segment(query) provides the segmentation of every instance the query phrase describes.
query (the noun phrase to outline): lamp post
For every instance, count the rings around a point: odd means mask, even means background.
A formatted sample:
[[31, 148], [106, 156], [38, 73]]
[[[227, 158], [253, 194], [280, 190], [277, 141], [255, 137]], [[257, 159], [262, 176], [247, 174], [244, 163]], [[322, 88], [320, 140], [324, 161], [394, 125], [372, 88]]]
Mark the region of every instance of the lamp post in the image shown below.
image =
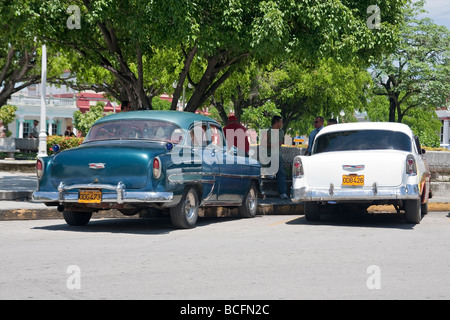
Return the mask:
[[38, 155], [40, 157], [44, 157], [48, 156], [47, 153], [47, 145], [46, 122], [46, 88], [47, 66], [47, 52], [45, 44], [42, 47], [42, 62], [41, 85], [41, 99], [40, 122], [39, 144]]
[[[183, 85], [182, 98], [182, 103], [181, 110], [177, 110], [180, 111], [184, 111], [185, 106], [186, 102], [186, 89], [185, 85]], [[172, 85], [174, 89], [176, 89], [178, 85], [178, 81], [175, 81]], [[189, 83], [188, 82], [188, 87], [189, 89], [193, 89], [193, 86]]]

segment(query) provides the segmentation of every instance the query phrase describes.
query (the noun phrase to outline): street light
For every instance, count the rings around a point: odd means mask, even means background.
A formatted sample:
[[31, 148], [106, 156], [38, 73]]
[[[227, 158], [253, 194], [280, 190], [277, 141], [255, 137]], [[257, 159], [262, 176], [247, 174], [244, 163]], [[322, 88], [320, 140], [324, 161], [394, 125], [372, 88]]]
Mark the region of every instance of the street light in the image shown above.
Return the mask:
[[41, 104], [40, 125], [39, 142], [38, 157], [44, 157], [48, 156], [47, 151], [47, 145], [46, 122], [46, 100], [45, 102], [46, 94], [46, 88], [47, 66], [47, 52], [46, 47], [44, 44], [42, 47], [42, 62], [41, 85]]
[[[185, 94], [186, 88], [183, 84], [182, 101], [182, 103], [181, 110], [177, 110], [180, 111], [184, 111], [185, 106], [186, 102], [185, 99]], [[178, 85], [178, 81], [174, 81], [172, 85], [173, 88], [176, 89]], [[189, 83], [188, 82], [188, 87], [191, 89], [194, 87]]]

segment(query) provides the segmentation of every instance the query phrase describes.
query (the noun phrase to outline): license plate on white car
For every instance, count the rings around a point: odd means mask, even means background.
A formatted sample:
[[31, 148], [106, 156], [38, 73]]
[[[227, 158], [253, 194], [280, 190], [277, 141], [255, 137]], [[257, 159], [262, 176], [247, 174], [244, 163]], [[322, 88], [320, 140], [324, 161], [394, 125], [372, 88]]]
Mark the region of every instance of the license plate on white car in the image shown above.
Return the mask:
[[364, 186], [364, 179], [365, 179], [364, 175], [361, 175], [352, 174], [348, 175], [343, 175], [342, 181], [342, 185], [345, 186]]

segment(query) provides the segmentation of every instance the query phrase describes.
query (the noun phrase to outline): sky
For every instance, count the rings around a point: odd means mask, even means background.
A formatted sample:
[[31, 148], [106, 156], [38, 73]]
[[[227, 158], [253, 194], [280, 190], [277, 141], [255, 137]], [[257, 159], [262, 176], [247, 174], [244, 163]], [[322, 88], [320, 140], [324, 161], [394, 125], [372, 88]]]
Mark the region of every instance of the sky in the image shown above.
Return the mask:
[[427, 0], [425, 5], [425, 9], [429, 12], [425, 16], [433, 19], [435, 24], [439, 25], [443, 25], [450, 29], [450, 0]]

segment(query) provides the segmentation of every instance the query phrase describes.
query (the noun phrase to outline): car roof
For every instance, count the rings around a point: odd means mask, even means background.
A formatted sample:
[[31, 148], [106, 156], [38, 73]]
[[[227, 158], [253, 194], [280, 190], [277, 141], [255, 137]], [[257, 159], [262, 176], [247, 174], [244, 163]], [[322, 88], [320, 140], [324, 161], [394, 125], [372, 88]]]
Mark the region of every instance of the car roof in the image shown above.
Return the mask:
[[140, 111], [136, 111], [122, 112], [106, 116], [97, 121], [96, 123], [109, 122], [107, 121], [128, 120], [134, 119], [145, 120], [158, 120], [170, 122], [175, 123], [183, 129], [188, 129], [195, 122], [212, 122], [218, 124], [216, 121], [206, 116], [199, 114], [187, 112], [174, 111], [158, 110], [142, 110]]
[[401, 123], [385, 122], [358, 122], [356, 123], [351, 123], [339, 124], [328, 126], [323, 129], [319, 132], [318, 136], [324, 134], [334, 132], [346, 131], [361, 130], [383, 130], [400, 132], [404, 133], [410, 137], [414, 136], [413, 135], [412, 131], [409, 126]]

